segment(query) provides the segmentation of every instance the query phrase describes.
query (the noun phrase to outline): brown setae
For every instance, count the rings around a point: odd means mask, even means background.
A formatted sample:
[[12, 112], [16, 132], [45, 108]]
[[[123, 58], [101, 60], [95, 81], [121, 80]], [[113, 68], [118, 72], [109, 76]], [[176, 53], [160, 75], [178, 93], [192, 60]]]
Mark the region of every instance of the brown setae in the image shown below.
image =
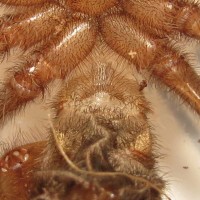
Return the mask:
[[[38, 97], [42, 97], [48, 88], [48, 84], [57, 79], [66, 80], [51, 106], [54, 113], [49, 126], [49, 135], [48, 140], [19, 146], [5, 153], [0, 160], [0, 199], [7, 200], [13, 200], [16, 196], [20, 200], [135, 200], [160, 200], [164, 198], [170, 199], [165, 194], [165, 179], [157, 172], [157, 159], [160, 153], [156, 151], [157, 143], [148, 118], [151, 108], [143, 93], [143, 89], [149, 85], [149, 81], [163, 86], [179, 97], [198, 115], [200, 114], [200, 79], [188, 62], [171, 44], [171, 40], [176, 40], [176, 36], [185, 36], [200, 40], [200, 8], [198, 4], [179, 0], [18, 0], [0, 0], [1, 4], [15, 8], [16, 13], [2, 16], [0, 30], [0, 52], [3, 57], [14, 47], [20, 47], [26, 54], [22, 63], [9, 72], [4, 83], [0, 86], [0, 123], [3, 127], [8, 119]], [[142, 76], [142, 81], [138, 82], [137, 75]]]

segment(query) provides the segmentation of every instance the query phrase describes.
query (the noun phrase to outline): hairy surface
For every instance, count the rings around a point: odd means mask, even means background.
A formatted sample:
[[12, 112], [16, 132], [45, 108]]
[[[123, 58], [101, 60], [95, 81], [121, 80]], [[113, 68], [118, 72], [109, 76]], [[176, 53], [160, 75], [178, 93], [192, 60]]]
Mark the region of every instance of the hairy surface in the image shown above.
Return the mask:
[[[170, 45], [171, 40], [181, 35], [199, 39], [200, 15], [200, 10], [197, 4], [176, 0], [107, 0], [86, 0], [32, 0], [28, 1], [16, 0], [0, 0], [1, 3], [11, 6], [16, 6], [16, 14], [2, 16], [0, 32], [0, 51], [3, 56], [13, 47], [19, 47], [28, 54], [22, 64], [10, 72], [0, 89], [0, 122], [2, 126], [11, 116], [39, 96], [43, 95], [49, 83], [56, 79], [66, 79], [66, 81], [52, 106], [54, 113], [52, 124], [49, 128], [49, 141], [35, 143], [19, 148], [13, 157], [15, 150], [7, 152], [1, 159], [0, 165], [1, 169], [0, 179], [4, 180], [0, 186], [0, 190], [3, 199], [12, 199], [18, 192], [23, 190], [21, 199], [103, 199], [138, 199], [161, 199], [164, 193], [165, 183], [162, 177], [159, 177], [156, 167], [156, 160], [158, 156], [155, 151], [156, 141], [149, 124], [148, 115], [151, 110], [149, 105], [142, 92], [147, 85], [145, 80], [139, 83], [134, 67], [140, 75], [147, 74], [149, 79], [168, 88], [177, 95], [198, 114], [200, 114], [200, 79], [188, 63], [184, 56]], [[10, 196], [7, 186], [12, 180], [16, 182], [12, 185], [14, 193]], [[27, 160], [27, 151], [30, 155]], [[111, 61], [111, 57], [116, 59]]]

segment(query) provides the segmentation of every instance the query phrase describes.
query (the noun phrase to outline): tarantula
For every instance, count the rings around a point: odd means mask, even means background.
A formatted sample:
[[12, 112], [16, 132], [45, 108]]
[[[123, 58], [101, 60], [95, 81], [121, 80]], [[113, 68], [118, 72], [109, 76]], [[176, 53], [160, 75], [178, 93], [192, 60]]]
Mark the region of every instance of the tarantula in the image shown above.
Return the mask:
[[148, 116], [151, 111], [149, 103], [144, 97], [143, 90], [147, 85], [146, 80], [139, 81], [138, 75], [168, 88], [177, 95], [199, 115], [200, 111], [200, 81], [199, 77], [185, 59], [172, 44], [173, 40], [182, 35], [198, 39], [200, 38], [200, 9], [197, 3], [175, 0], [29, 0], [0, 0], [0, 3], [16, 8], [16, 13], [1, 16], [0, 39], [0, 51], [3, 58], [14, 47], [19, 47], [25, 52], [23, 62], [8, 73], [7, 78], [0, 88], [0, 118], [2, 127], [7, 120], [37, 97], [43, 96], [48, 84], [56, 79], [66, 80], [51, 106], [53, 111], [52, 123], [49, 128], [49, 136], [47, 140], [23, 145], [15, 148], [4, 154], [0, 161], [0, 199], [10, 200], [16, 198], [22, 200], [90, 199], [109, 200], [113, 199], [128, 200], [145, 200], [149, 199], [158, 200], [165, 197], [165, 181], [157, 172], [156, 166], [158, 154], [155, 150], [156, 142], [149, 121]]

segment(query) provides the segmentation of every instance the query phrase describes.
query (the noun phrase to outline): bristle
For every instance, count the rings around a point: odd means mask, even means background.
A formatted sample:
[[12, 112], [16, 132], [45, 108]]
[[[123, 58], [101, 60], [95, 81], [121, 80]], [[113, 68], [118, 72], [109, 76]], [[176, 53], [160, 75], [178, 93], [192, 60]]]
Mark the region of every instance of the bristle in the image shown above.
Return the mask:
[[[28, 138], [28, 142], [17, 136], [19, 146], [14, 145], [14, 137], [7, 147], [2, 145], [0, 161], [0, 199], [7, 200], [15, 199], [24, 200], [62, 200], [66, 199], [103, 200], [160, 200], [164, 197], [169, 198], [165, 195], [166, 183], [163, 176], [159, 174], [157, 163], [160, 155], [156, 137], [149, 119], [152, 110], [144, 95], [145, 88], [149, 85], [149, 79], [177, 95], [199, 115], [200, 111], [200, 80], [190, 64], [194, 59], [183, 51], [175, 51], [175, 45], [171, 44], [179, 38], [189, 37], [199, 41], [200, 13], [200, 6], [195, 0], [62, 0], [0, 0], [0, 4], [17, 9], [16, 12], [0, 17], [0, 55], [3, 63], [13, 48], [19, 48], [23, 54], [19, 63], [13, 64], [13, 68], [9, 69], [4, 80], [0, 86], [0, 127], [4, 125], [6, 121], [10, 120], [29, 103], [40, 97], [44, 101], [45, 92], [48, 92], [48, 85], [56, 79], [61, 79], [63, 84], [52, 103], [46, 105], [52, 109], [47, 130], [49, 136], [47, 140], [36, 141], [32, 143]], [[34, 134], [37, 130], [30, 132]], [[19, 144], [24, 142], [28, 144]]]

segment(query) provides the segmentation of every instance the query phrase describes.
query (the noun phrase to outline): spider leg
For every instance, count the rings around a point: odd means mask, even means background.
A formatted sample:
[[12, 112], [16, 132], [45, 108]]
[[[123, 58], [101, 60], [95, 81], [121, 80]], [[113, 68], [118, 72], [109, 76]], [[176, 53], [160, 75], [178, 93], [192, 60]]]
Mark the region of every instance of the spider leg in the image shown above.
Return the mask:
[[66, 4], [66, 6], [70, 7], [73, 10], [77, 12], [88, 13], [86, 14], [94, 15], [98, 15], [116, 5], [119, 2], [116, 0], [108, 0], [110, 1], [101, 0], [95, 1], [97, 0], [90, 0], [90, 1], [86, 3], [85, 0], [76, 0], [78, 1], [70, 0], [65, 0]]
[[[135, 64], [138, 70], [144, 68], [144, 66], [149, 66], [150, 64], [154, 59], [157, 49], [157, 44], [152, 38], [142, 31], [140, 31], [131, 18], [128, 17], [124, 15], [110, 15], [110, 16], [103, 18], [100, 23], [100, 30], [105, 41], [112, 49], [122, 56], [128, 60], [129, 60]], [[126, 35], [126, 37], [122, 36]]]
[[17, 197], [18, 199], [23, 200], [27, 200], [32, 176], [31, 175], [33, 171], [39, 168], [38, 155], [40, 155], [46, 145], [46, 142], [35, 142], [37, 143], [33, 143], [17, 147], [8, 152], [1, 158], [0, 159], [0, 199], [12, 200]]
[[96, 28], [87, 22], [81, 21], [74, 22], [68, 23], [68, 25], [65, 29], [55, 40], [51, 41], [52, 43], [49, 47], [43, 48], [39, 51], [39, 56], [36, 55], [36, 59], [27, 62], [22, 69], [17, 71], [13, 74], [10, 77], [6, 82], [0, 91], [1, 95], [0, 104], [0, 117], [1, 119], [9, 113], [11, 114], [14, 111], [18, 110], [22, 107], [28, 102], [35, 99], [37, 97], [43, 92], [46, 87], [48, 83], [57, 78], [63, 78], [69, 75], [69, 74], [89, 53], [92, 49], [95, 43], [96, 33]]
[[30, 6], [40, 4], [46, 3], [51, 1], [51, 2], [54, 0], [0, 0], [0, 3], [11, 5], [26, 6]]
[[11, 17], [5, 16], [1, 18], [3, 22], [1, 26], [0, 33], [1, 33], [0, 40], [0, 52], [3, 53], [7, 51], [13, 47], [18, 46], [25, 50], [31, 46], [41, 41], [42, 40], [46, 40], [60, 32], [61, 26], [65, 24], [61, 22], [66, 20], [66, 14], [65, 10], [60, 8], [56, 6], [44, 6], [41, 8], [34, 9], [32, 10], [28, 10], [28, 12], [24, 14], [18, 14]]
[[[104, 39], [109, 46], [118, 53], [135, 64], [138, 70], [144, 69], [151, 73], [152, 76], [163, 83], [183, 99], [190, 106], [200, 115], [200, 78], [189, 65], [182, 56], [178, 55], [175, 51], [169, 48], [166, 43], [155, 39], [140, 31], [134, 23], [131, 18], [125, 16], [121, 16], [113, 15], [114, 16], [105, 17], [101, 22], [101, 31]], [[126, 38], [122, 37], [126, 34]]]
[[168, 35], [180, 32], [195, 38], [200, 39], [200, 9], [197, 4], [185, 1], [173, 0], [175, 1], [165, 0], [142, 0], [144, 1], [136, 0], [122, 0], [122, 4], [126, 12], [130, 14], [135, 18], [136, 22], [140, 23], [147, 30], [153, 34], [157, 34], [159, 36], [168, 36]]
[[165, 85], [173, 92], [181, 97], [181, 99], [185, 102], [193, 109], [199, 114], [200, 114], [200, 78], [192, 68], [187, 62], [184, 57], [179, 54], [174, 50], [169, 48], [163, 47], [163, 48], [158, 55], [157, 59], [153, 62], [151, 67], [147, 68], [147, 69], [156, 80]]

